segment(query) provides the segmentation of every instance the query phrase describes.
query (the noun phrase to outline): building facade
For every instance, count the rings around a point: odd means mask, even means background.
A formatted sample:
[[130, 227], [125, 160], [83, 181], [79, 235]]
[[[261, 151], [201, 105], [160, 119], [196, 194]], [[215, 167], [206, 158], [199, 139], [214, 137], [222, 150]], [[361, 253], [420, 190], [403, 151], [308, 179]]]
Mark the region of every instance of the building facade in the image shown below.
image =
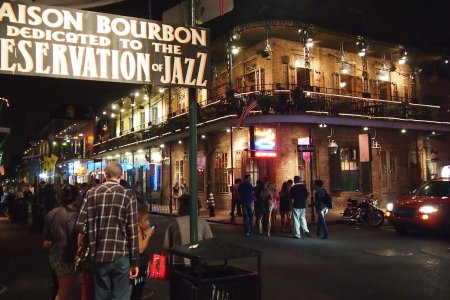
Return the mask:
[[[322, 179], [338, 204], [346, 201], [347, 193], [358, 189], [373, 194], [384, 203], [408, 192], [422, 182], [438, 176], [444, 166], [450, 164], [448, 147], [450, 126], [448, 108], [442, 100], [423, 97], [424, 82], [419, 66], [411, 64], [413, 56], [403, 47], [320, 29], [309, 24], [286, 21], [269, 21], [245, 24], [235, 27], [226, 35], [213, 41], [211, 57], [213, 62], [212, 90], [197, 90], [198, 135], [197, 170], [198, 194], [203, 205], [211, 193], [218, 209], [228, 209], [231, 202], [230, 186], [235, 179], [250, 173], [254, 183], [258, 178], [274, 181], [278, 190], [283, 182], [298, 174], [310, 188], [314, 179]], [[156, 210], [176, 208], [176, 186], [189, 181], [188, 166], [188, 112], [189, 94], [187, 89], [144, 86], [118, 98], [101, 112], [94, 125], [93, 157], [104, 165], [115, 158], [125, 165], [125, 177], [131, 185], [138, 185]], [[239, 117], [254, 100], [258, 105], [249, 112], [242, 125], [238, 125]], [[434, 58], [425, 54], [415, 54], [425, 63], [432, 63]]]

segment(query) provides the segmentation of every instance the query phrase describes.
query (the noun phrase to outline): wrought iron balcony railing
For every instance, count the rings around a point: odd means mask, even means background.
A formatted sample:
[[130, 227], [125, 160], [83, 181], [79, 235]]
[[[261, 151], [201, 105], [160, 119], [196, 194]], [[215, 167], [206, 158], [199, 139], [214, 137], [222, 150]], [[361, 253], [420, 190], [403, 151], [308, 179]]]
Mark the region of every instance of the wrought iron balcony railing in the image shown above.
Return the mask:
[[[253, 88], [248, 92], [236, 92], [230, 96], [220, 95], [200, 103], [197, 108], [199, 124], [233, 114], [240, 115], [244, 107], [254, 100], [258, 101], [258, 107], [253, 109], [264, 114], [310, 114], [332, 116], [339, 116], [380, 120], [410, 120], [440, 123], [450, 125], [450, 110], [433, 105], [413, 103], [409, 101], [397, 101], [372, 98], [371, 95], [358, 92], [353, 92], [349, 94], [340, 94], [338, 90], [307, 86], [297, 86], [287, 89], [268, 85], [266, 90]], [[106, 151], [120, 148], [152, 140], [170, 133], [186, 130], [189, 121], [187, 110], [180, 110], [165, 116], [155, 124], [150, 123], [144, 128], [137, 128], [122, 135], [94, 145], [94, 153], [98, 154]]]

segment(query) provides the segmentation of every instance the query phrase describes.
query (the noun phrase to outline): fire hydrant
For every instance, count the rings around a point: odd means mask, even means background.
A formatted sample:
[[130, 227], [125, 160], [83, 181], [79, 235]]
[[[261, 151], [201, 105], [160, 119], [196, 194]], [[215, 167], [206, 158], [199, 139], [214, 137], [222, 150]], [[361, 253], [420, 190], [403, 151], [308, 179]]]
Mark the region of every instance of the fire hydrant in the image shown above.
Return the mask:
[[209, 215], [210, 217], [214, 217], [215, 215], [214, 206], [215, 208], [215, 202], [214, 197], [211, 191], [208, 195], [206, 202], [207, 207], [209, 210]]

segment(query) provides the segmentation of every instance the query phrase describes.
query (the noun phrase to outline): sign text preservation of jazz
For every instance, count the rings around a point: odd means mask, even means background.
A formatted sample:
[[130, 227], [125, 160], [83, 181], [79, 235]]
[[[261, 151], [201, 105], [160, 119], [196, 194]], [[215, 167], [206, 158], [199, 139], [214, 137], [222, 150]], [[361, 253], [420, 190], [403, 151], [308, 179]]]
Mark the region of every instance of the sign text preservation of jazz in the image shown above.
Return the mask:
[[0, 8], [0, 73], [10, 74], [104, 81], [204, 88], [210, 87], [209, 30], [197, 27], [181, 26], [174, 26], [155, 21], [48, 6], [26, 4], [14, 1], [2, 1]]

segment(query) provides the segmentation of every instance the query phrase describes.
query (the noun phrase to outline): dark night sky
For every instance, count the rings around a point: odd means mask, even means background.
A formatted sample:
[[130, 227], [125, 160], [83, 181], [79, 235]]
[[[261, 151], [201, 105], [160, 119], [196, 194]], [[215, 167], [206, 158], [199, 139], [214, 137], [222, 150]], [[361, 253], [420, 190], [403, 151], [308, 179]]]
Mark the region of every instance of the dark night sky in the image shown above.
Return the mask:
[[[438, 54], [450, 54], [450, 1], [444, 0], [388, 0], [367, 1], [347, 0], [235, 0], [235, 11], [213, 21], [211, 25], [218, 29], [212, 32], [213, 38], [228, 29], [231, 24], [236, 24], [268, 16], [273, 19], [281, 19], [286, 16], [315, 24], [322, 27], [402, 44]], [[60, 104], [66, 103], [93, 104], [100, 107], [132, 89], [134, 85], [115, 83], [44, 78], [21, 76], [0, 75], [0, 97], [6, 97], [10, 102], [11, 133], [5, 144], [6, 165], [16, 165], [20, 160], [20, 155], [28, 145], [28, 140], [36, 135], [39, 129], [34, 121]], [[149, 16], [148, 0], [131, 0], [116, 5], [94, 9], [103, 12], [145, 18]], [[159, 20], [163, 9], [180, 2], [178, 0], [152, 0], [152, 19]]]

